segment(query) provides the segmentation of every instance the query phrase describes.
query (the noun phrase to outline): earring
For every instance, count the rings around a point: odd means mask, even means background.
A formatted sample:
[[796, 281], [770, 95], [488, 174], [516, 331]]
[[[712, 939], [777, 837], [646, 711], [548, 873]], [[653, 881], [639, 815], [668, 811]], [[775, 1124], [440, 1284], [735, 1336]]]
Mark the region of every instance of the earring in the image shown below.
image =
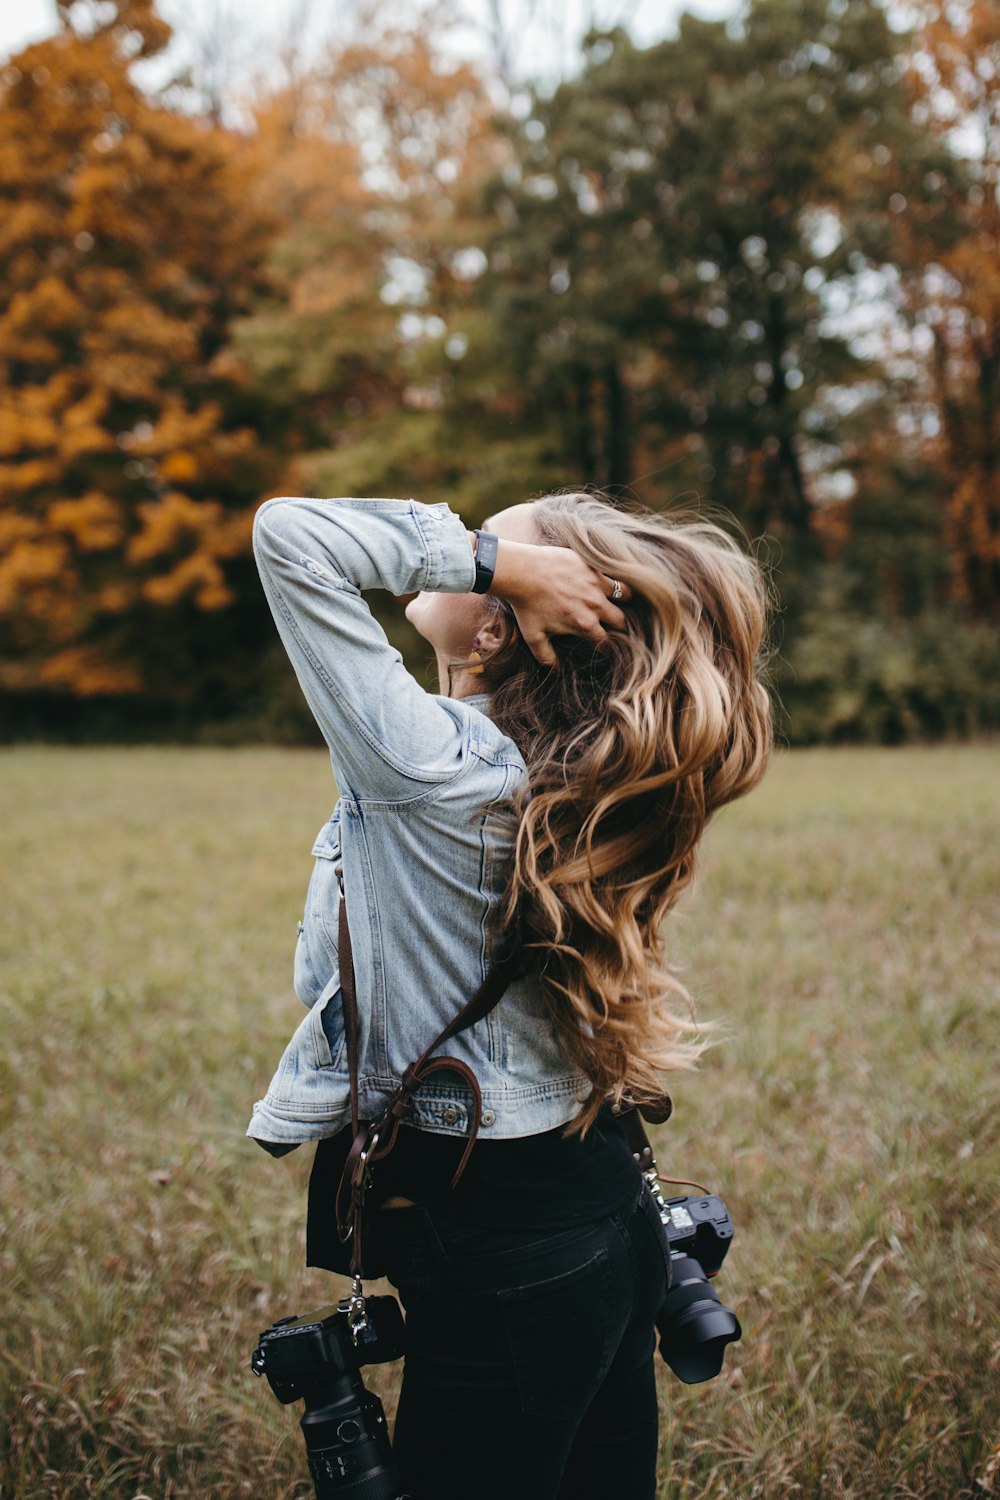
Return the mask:
[[470, 654], [476, 661], [478, 665], [467, 667], [468, 675], [479, 675], [483, 674], [485, 669], [478, 651], [472, 650]]

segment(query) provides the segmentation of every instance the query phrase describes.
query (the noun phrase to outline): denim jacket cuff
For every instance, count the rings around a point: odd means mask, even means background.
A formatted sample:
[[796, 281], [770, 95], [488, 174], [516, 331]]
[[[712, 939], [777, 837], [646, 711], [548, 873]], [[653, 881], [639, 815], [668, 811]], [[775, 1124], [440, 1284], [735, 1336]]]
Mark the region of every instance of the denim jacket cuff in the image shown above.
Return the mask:
[[428, 591], [467, 593], [472, 591], [476, 578], [475, 562], [464, 522], [443, 502], [422, 505], [417, 502], [412, 502], [420, 531], [427, 547], [428, 566], [425, 587]]

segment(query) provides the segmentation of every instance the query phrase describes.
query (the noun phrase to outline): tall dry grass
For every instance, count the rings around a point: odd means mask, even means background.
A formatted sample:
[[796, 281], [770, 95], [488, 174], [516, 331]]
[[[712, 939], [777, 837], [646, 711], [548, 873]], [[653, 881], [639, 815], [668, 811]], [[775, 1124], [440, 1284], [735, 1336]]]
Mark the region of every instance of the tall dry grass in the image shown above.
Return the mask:
[[[977, 1497], [1000, 1492], [1000, 1068], [1000, 750], [987, 745], [928, 749], [798, 752], [780, 755], [762, 788], [711, 829], [699, 887], [673, 919], [673, 950], [705, 1014], [726, 1019], [730, 1034], [697, 1076], [678, 1082], [676, 1119], [657, 1134], [661, 1169], [709, 1183], [730, 1202], [738, 1232], [718, 1287], [745, 1325], [720, 1381], [686, 1389], [661, 1366], [663, 1497]], [[0, 1495], [9, 1500], [86, 1496], [197, 1500], [310, 1495], [294, 1412], [279, 1408], [247, 1368], [256, 1334], [274, 1318], [332, 1300], [344, 1284], [302, 1267], [306, 1152], [273, 1162], [243, 1138], [244, 1123], [300, 1010], [290, 991], [291, 955], [316, 831], [333, 802], [327, 759], [310, 751], [43, 750], [0, 753], [0, 814], [4, 895], [0, 915], [0, 1271], [5, 1291], [0, 1357]], [[369, 1372], [391, 1415], [399, 1367]]]

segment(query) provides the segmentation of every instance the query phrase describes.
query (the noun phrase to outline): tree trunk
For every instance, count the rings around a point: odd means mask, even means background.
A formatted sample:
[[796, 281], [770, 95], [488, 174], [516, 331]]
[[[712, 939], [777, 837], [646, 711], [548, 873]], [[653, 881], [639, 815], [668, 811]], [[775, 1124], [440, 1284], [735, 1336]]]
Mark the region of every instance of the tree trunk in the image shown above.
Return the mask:
[[591, 374], [585, 365], [575, 367], [573, 378], [572, 409], [573, 449], [584, 483], [594, 484], [597, 472], [597, 458], [591, 396]]
[[605, 381], [607, 427], [606, 442], [606, 484], [608, 488], [620, 488], [627, 485], [631, 478], [631, 451], [627, 391], [619, 367], [614, 361], [605, 366]]
[[787, 326], [786, 309], [780, 297], [771, 297], [768, 325], [768, 344], [771, 378], [768, 399], [774, 411], [778, 449], [774, 463], [768, 466], [773, 474], [780, 518], [788, 523], [793, 533], [804, 539], [809, 536], [811, 528], [811, 513], [800, 463], [788, 422], [786, 407], [787, 389], [782, 361], [787, 346]]

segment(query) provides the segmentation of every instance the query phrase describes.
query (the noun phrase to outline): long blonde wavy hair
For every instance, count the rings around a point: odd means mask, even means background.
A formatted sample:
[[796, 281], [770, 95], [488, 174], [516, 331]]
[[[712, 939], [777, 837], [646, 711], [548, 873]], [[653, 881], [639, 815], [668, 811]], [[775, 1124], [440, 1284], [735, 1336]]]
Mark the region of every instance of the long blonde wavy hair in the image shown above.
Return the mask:
[[564, 1133], [584, 1135], [605, 1101], [652, 1099], [662, 1091], [664, 1071], [693, 1067], [708, 1043], [685, 987], [671, 971], [664, 949], [663, 921], [694, 876], [698, 842], [716, 810], [752, 789], [765, 771], [773, 740], [770, 700], [764, 682], [769, 593], [759, 565], [724, 529], [703, 517], [622, 508], [598, 492], [548, 494], [533, 502], [533, 516], [544, 543], [571, 548], [601, 572], [630, 586], [626, 631], [611, 631], [600, 645], [579, 637], [555, 637], [556, 670], [539, 664], [524, 643], [509, 604], [487, 594], [499, 643], [479, 650], [483, 684], [492, 695], [491, 716], [524, 755], [529, 778], [514, 807], [516, 834], [513, 872], [500, 915], [501, 930], [538, 955], [546, 1001], [567, 1062], [591, 1079], [592, 1091]]

